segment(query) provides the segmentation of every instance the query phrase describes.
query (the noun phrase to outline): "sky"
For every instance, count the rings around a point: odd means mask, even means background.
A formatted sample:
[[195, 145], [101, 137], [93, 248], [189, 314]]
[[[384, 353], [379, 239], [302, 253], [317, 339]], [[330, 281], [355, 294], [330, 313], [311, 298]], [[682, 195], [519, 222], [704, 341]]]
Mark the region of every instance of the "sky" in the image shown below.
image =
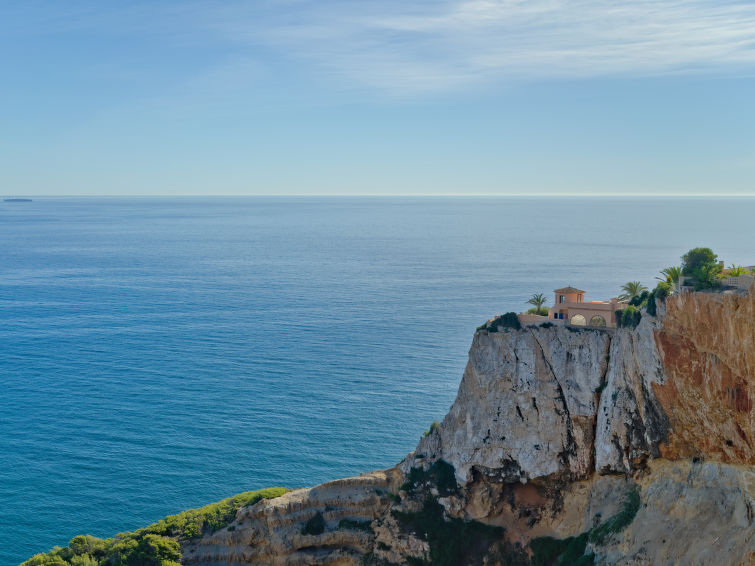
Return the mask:
[[506, 0], [356, 1], [326, 0], [82, 1], [0, 0], [0, 196], [59, 195], [755, 195], [755, 2], [720, 0]]

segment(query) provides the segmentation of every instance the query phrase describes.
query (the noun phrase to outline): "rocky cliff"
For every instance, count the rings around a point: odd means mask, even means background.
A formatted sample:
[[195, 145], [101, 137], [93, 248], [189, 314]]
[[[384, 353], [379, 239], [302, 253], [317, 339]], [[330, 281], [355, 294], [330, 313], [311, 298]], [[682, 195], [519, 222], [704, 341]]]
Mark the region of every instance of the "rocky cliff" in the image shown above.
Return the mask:
[[457, 397], [446, 417], [397, 468], [293, 492], [241, 509], [231, 526], [182, 546], [183, 563], [199, 566], [226, 564], [306, 565], [311, 564], [691, 564], [755, 564], [755, 432], [755, 299], [749, 294], [686, 293], [668, 298], [658, 309], [658, 317], [644, 315], [636, 329], [581, 329], [547, 325], [483, 330], [476, 332]]

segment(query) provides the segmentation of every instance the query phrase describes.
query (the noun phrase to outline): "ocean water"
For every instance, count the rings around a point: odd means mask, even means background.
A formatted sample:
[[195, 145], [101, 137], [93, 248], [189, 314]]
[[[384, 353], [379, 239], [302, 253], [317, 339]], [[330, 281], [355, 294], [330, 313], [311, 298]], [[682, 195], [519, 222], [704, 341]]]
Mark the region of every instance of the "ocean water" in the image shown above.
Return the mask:
[[0, 203], [0, 564], [13, 564], [83, 532], [104, 537], [145, 525], [164, 516], [244, 491], [273, 485], [302, 486], [397, 464], [433, 420], [442, 418], [454, 398], [475, 327], [494, 314], [525, 308], [529, 295], [569, 284], [587, 289], [587, 300], [614, 297], [623, 282], [639, 279], [651, 287], [660, 268], [677, 263], [682, 252], [699, 245], [712, 246], [727, 263], [755, 264], [755, 200], [366, 198], [238, 198], [62, 199], [44, 198], [28, 203]]

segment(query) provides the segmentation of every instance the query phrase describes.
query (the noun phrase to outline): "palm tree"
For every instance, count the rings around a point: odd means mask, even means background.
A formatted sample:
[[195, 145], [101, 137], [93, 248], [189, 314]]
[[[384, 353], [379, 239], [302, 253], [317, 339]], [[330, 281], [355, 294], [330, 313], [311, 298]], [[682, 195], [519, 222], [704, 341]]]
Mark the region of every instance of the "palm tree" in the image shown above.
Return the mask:
[[620, 289], [624, 292], [618, 298], [623, 301], [633, 299], [633, 298], [642, 294], [642, 292], [647, 291], [647, 287], [643, 285], [638, 281], [630, 281], [623, 285]]
[[656, 277], [656, 279], [669, 283], [674, 291], [678, 291], [679, 289], [682, 274], [682, 270], [681, 266], [672, 266], [661, 270], [660, 275], [661, 273], [662, 277]]
[[728, 276], [735, 277], [747, 274], [749, 271], [748, 269], [742, 266], [736, 266], [733, 264], [727, 271]]
[[541, 293], [537, 294], [533, 294], [531, 298], [526, 302], [529, 304], [534, 305], [534, 309], [536, 314], [541, 314], [543, 307], [547, 300], [545, 295]]
[[663, 277], [656, 277], [656, 279], [677, 285], [678, 285], [682, 272], [682, 268], [679, 266], [672, 266], [664, 269], [660, 272]]

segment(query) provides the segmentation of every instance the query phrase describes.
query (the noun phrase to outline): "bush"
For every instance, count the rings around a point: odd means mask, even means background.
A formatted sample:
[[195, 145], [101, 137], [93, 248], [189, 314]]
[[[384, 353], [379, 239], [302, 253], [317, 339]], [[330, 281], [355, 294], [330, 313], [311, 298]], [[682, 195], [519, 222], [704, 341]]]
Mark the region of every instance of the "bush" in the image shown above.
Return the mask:
[[359, 530], [368, 532], [372, 530], [371, 525], [371, 521], [364, 521], [345, 519], [341, 519], [338, 524], [339, 529]]
[[628, 493], [621, 511], [607, 520], [606, 522], [592, 530], [589, 535], [589, 541], [598, 544], [602, 544], [609, 535], [621, 531], [632, 523], [640, 507], [640, 496], [638, 491], [635, 489]]
[[442, 460], [437, 460], [426, 471], [421, 468], [412, 468], [409, 473], [408, 479], [401, 487], [401, 489], [413, 494], [418, 487], [424, 489], [428, 487], [433, 486], [437, 488], [439, 495], [446, 496], [457, 493], [459, 488], [456, 480], [454, 467], [450, 464]]
[[403, 529], [414, 533], [423, 540], [427, 541], [430, 548], [428, 560], [414, 560], [409, 563], [425, 566], [455, 566], [461, 564], [477, 564], [482, 562], [482, 558], [495, 540], [503, 536], [503, 528], [491, 526], [475, 521], [465, 521], [459, 518], [445, 519], [442, 506], [435, 499], [427, 498], [421, 511], [415, 513], [394, 511], [394, 515]]
[[635, 489], [628, 492], [621, 511], [599, 526], [583, 533], [578, 536], [561, 539], [555, 539], [551, 537], [541, 537], [533, 539], [530, 544], [532, 552], [532, 566], [584, 566], [594, 564], [594, 557], [592, 553], [585, 554], [588, 542], [599, 545], [603, 544], [610, 534], [619, 532], [626, 528], [634, 519], [640, 507], [640, 499], [639, 492]]
[[624, 328], [635, 328], [639, 323], [641, 319], [641, 313], [635, 306], [629, 305], [622, 312], [620, 321], [617, 319], [617, 325]]
[[318, 535], [322, 534], [325, 530], [326, 524], [323, 514], [318, 510], [315, 515], [308, 520], [304, 525], [301, 530], [301, 535]]
[[495, 318], [487, 324], [487, 330], [490, 332], [497, 332], [500, 327], [517, 329], [518, 331], [521, 327], [517, 314], [513, 312], [509, 312]]
[[687, 275], [694, 275], [694, 272], [701, 267], [706, 265], [717, 264], [718, 258], [716, 254], [709, 248], [703, 247], [699, 247], [690, 250], [682, 256], [682, 274]]
[[631, 306], [640, 307], [647, 303], [649, 295], [649, 292], [645, 289], [641, 294], [634, 297], [630, 300], [629, 305]]
[[527, 310], [527, 314], [534, 314], [542, 316], [548, 316], [549, 312], [549, 308], [543, 307], [538, 308], [536, 307], [532, 307]]
[[145, 528], [132, 532], [122, 533], [113, 538], [105, 540], [88, 535], [80, 535], [71, 539], [68, 547], [63, 548], [55, 547], [48, 553], [36, 555], [22, 564], [22, 566], [88, 566], [92, 565], [109, 566], [170, 566], [177, 565], [180, 559], [180, 547], [177, 539], [191, 539], [227, 526], [235, 518], [236, 512], [240, 507], [252, 504], [260, 500], [278, 497], [286, 492], [286, 488], [269, 488], [261, 490], [243, 493], [206, 506], [169, 516]]
[[532, 566], [577, 566], [590, 565], [594, 564], [594, 556], [591, 552], [585, 556], [585, 552], [588, 540], [588, 533], [584, 533], [576, 537], [569, 537], [565, 539], [555, 539], [551, 537], [540, 537], [532, 540], [530, 546], [533, 554], [532, 561]]
[[664, 282], [659, 282], [655, 289], [649, 294], [646, 310], [649, 315], [656, 316], [657, 310], [656, 299], [659, 300], [664, 301], [671, 291], [671, 284]]
[[692, 277], [695, 290], [704, 290], [716, 288], [720, 285], [719, 276], [721, 272], [720, 266], [717, 262], [717, 255], [709, 248], [694, 248], [686, 253], [682, 258], [682, 273]]
[[428, 436], [436, 430], [440, 425], [438, 421], [437, 420], [432, 422], [429, 429], [430, 430], [425, 430], [423, 434], [423, 436], [427, 437]]

